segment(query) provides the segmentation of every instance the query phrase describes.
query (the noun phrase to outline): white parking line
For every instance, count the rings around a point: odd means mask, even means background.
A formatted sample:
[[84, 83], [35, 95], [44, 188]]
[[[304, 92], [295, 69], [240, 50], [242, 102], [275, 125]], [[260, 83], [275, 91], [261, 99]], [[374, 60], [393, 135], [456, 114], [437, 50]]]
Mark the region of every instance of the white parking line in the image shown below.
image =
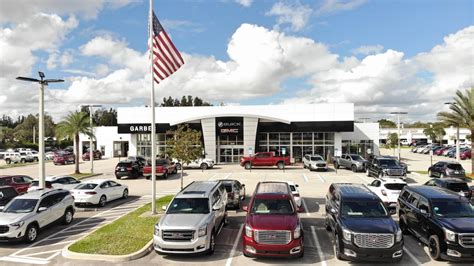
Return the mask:
[[320, 174], [316, 174], [323, 184], [324, 183], [326, 182], [324, 178], [324, 176], [323, 178]]
[[321, 261], [321, 265], [326, 266], [327, 266], [327, 264], [325, 260], [324, 255], [322, 251], [321, 246], [319, 242], [319, 240], [317, 236], [315, 226], [311, 226], [311, 229], [312, 233], [316, 246], [318, 254], [318, 255]]
[[37, 255], [47, 254], [51, 253], [58, 252], [62, 251], [62, 249], [57, 249], [59, 250], [50, 250], [42, 252], [39, 252], [35, 253], [26, 255], [25, 257], [31, 257]]
[[306, 175], [304, 173], [303, 175], [303, 180], [304, 178], [305, 182], [308, 182], [308, 179]]
[[208, 177], [208, 181], [210, 181], [215, 178], [215, 176], [219, 175], [217, 173], [215, 174], [209, 178]]
[[418, 173], [416, 172], [412, 172], [410, 173], [419, 177], [422, 176]]
[[229, 173], [222, 179], [228, 179], [232, 174], [233, 173]]
[[0, 257], [0, 261], [4, 261], [20, 263], [33, 264], [45, 265], [49, 263], [50, 262], [49, 260], [41, 259], [33, 259], [25, 257], [19, 256], [15, 256], [9, 255], [11, 256], [4, 257]]
[[366, 179], [366, 178], [359, 175], [357, 175], [355, 176], [364, 181], [364, 183], [370, 183], [370, 180]]
[[239, 229], [239, 231], [237, 237], [234, 241], [232, 249], [226, 262], [226, 266], [230, 266], [232, 262], [237, 246], [241, 237], [242, 232], [244, 225], [245, 224], [242, 224]]
[[407, 248], [403, 247], [404, 252], [410, 257], [412, 261], [414, 261], [416, 265], [421, 265], [422, 263], [410, 252]]
[[310, 214], [306, 204], [303, 198], [301, 198], [301, 200], [305, 210], [307, 216], [310, 216]]

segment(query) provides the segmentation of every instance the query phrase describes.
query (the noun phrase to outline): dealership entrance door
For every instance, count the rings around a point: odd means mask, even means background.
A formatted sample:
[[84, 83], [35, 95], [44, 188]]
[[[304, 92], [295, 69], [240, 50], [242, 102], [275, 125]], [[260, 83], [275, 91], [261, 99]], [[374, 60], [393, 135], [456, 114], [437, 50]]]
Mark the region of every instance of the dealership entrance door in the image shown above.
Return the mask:
[[219, 160], [219, 163], [236, 163], [240, 162], [240, 158], [243, 157], [244, 153], [244, 149], [243, 145], [229, 146], [231, 145], [223, 145], [219, 147], [219, 152], [218, 156]]

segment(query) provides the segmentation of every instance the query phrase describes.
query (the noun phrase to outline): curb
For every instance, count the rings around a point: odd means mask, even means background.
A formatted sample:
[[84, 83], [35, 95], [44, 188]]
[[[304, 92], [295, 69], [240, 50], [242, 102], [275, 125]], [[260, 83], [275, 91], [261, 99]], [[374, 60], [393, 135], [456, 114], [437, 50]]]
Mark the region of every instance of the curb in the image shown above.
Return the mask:
[[97, 173], [95, 174], [84, 176], [77, 180], [81, 180], [92, 177], [103, 175], [103, 173]]
[[108, 255], [94, 254], [78, 253], [70, 251], [69, 248], [71, 245], [79, 241], [87, 236], [87, 235], [70, 244], [63, 248], [62, 252], [62, 256], [69, 259], [86, 260], [102, 261], [115, 262], [123, 262], [135, 260], [145, 256], [149, 254], [153, 249], [153, 239], [148, 242], [142, 249], [133, 253], [125, 255]]

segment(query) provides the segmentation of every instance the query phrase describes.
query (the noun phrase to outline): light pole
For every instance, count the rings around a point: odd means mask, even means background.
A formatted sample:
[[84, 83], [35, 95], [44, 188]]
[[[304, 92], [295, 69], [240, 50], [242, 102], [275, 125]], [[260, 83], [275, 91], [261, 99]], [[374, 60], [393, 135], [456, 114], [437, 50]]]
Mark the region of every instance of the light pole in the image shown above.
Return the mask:
[[90, 138], [89, 151], [90, 161], [91, 165], [90, 172], [92, 174], [94, 173], [93, 160], [94, 160], [93, 151], [94, 151], [93, 146], [93, 122], [92, 115], [93, 117], [92, 108], [95, 107], [100, 107], [103, 105], [97, 105], [99, 104], [93, 105], [95, 104], [90, 104], [88, 105], [80, 105], [80, 107], [87, 107], [89, 108], [90, 124], [90, 130], [91, 134]]
[[38, 72], [40, 79], [31, 78], [25, 77], [18, 77], [15, 79], [32, 82], [36, 82], [40, 84], [39, 97], [39, 119], [38, 124], [39, 124], [38, 128], [39, 132], [38, 136], [39, 140], [38, 142], [39, 168], [39, 187], [44, 190], [45, 186], [45, 167], [44, 152], [45, 154], [44, 145], [44, 86], [50, 83], [63, 82], [65, 81], [61, 79], [44, 79], [45, 76], [43, 72]]
[[[460, 154], [459, 137], [459, 125], [456, 125], [456, 159], [459, 163], [460, 159]], [[445, 102], [445, 104], [455, 106], [458, 104], [455, 102]]]
[[400, 115], [403, 115], [408, 113], [406, 112], [392, 112], [389, 114], [393, 114], [397, 115], [397, 136], [398, 154], [398, 159], [399, 163], [401, 161], [400, 150]]

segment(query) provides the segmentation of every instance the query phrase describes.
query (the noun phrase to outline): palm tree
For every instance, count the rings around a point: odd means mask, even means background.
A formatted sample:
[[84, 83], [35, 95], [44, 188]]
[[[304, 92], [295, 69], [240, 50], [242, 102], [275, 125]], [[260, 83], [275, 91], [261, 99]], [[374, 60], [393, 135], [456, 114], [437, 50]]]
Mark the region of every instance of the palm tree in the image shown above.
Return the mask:
[[91, 131], [88, 114], [83, 112], [72, 112], [68, 114], [64, 120], [57, 124], [56, 129], [56, 135], [58, 139], [67, 138], [74, 139], [75, 159], [75, 173], [78, 174], [80, 173], [79, 168], [79, 134], [84, 134], [90, 137], [93, 137], [93, 133]]
[[[439, 112], [437, 115], [439, 120], [446, 124], [458, 127], [465, 127], [470, 129], [471, 133], [471, 150], [474, 150], [474, 143], [472, 137], [474, 134], [474, 86], [469, 89], [464, 90], [466, 91], [457, 90], [456, 95], [454, 98], [454, 103], [450, 103], [450, 112]], [[471, 157], [471, 173], [474, 173], [474, 157]]]

